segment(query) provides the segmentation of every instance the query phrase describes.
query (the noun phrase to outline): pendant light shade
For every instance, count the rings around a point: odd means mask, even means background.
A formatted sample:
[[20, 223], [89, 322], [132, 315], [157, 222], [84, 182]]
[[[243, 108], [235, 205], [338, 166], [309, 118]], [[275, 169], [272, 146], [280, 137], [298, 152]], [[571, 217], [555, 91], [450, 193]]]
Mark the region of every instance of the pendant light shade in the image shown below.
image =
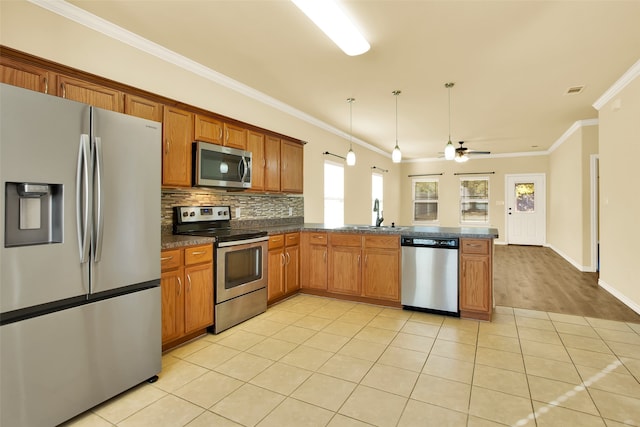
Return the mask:
[[456, 157], [456, 151], [454, 146], [451, 141], [451, 88], [455, 85], [451, 82], [444, 85], [448, 89], [449, 109], [449, 137], [448, 142], [445, 147], [444, 154], [446, 160], [454, 160], [459, 161]]
[[396, 90], [392, 92], [393, 94], [396, 98], [396, 141], [395, 146], [392, 153], [392, 161], [395, 163], [400, 163], [402, 159], [402, 154], [399, 147], [398, 142], [398, 109], [397, 105], [398, 101], [397, 102], [398, 97], [401, 93], [401, 91], [397, 90]]
[[349, 107], [350, 113], [350, 147], [346, 157], [346, 162], [348, 166], [354, 166], [356, 163], [356, 157], [355, 153], [352, 148], [352, 105], [354, 101], [355, 103], [355, 98], [348, 98], [347, 101], [349, 103], [350, 109]]

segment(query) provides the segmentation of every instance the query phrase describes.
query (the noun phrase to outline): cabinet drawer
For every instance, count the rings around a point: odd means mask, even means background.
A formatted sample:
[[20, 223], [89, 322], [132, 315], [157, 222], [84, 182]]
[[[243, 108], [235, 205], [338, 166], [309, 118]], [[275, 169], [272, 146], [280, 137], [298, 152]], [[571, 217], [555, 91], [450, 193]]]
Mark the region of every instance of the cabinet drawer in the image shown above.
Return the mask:
[[285, 237], [282, 233], [277, 235], [273, 235], [269, 237], [269, 244], [268, 246], [269, 250], [273, 249], [282, 248], [284, 245]]
[[213, 259], [213, 249], [212, 245], [202, 245], [200, 246], [194, 246], [185, 248], [185, 265], [189, 265], [201, 263], [206, 262], [211, 262]]
[[362, 239], [361, 235], [356, 234], [331, 233], [329, 237], [330, 244], [334, 246], [342, 246], [361, 247]]
[[317, 245], [327, 245], [327, 233], [322, 233], [310, 232], [312, 233], [308, 233], [309, 237], [309, 240], [310, 244]]
[[164, 271], [172, 269], [177, 268], [181, 265], [181, 249], [173, 249], [171, 250], [165, 250], [161, 251], [161, 271]]
[[299, 245], [300, 243], [300, 233], [289, 233], [285, 235], [285, 244], [286, 246], [290, 246]]
[[365, 248], [373, 248], [392, 249], [396, 249], [400, 247], [400, 240], [399, 236], [395, 235], [365, 235], [364, 242]]
[[469, 254], [479, 254], [488, 255], [490, 251], [490, 240], [486, 239], [461, 239], [461, 249], [462, 253]]

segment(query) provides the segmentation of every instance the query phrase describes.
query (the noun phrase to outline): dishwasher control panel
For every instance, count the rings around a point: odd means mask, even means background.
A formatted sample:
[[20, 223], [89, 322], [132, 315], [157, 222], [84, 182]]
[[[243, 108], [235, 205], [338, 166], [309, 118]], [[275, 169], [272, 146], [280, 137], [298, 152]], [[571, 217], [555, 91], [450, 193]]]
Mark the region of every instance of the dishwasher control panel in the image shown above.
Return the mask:
[[456, 238], [433, 238], [411, 237], [404, 237], [404, 235], [401, 239], [401, 246], [427, 247], [438, 248], [442, 248], [457, 249], [459, 246], [459, 240]]

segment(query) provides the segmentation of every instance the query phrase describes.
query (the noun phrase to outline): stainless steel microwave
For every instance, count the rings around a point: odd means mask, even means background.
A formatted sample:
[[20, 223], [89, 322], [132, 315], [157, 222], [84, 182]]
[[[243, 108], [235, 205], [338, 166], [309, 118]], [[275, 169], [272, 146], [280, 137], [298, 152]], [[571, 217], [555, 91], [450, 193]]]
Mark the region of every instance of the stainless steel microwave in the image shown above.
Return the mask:
[[194, 155], [193, 158], [194, 162], [193, 185], [237, 189], [247, 189], [251, 188], [251, 164], [252, 156], [251, 152], [241, 150], [217, 145], [200, 141], [196, 141], [193, 146]]

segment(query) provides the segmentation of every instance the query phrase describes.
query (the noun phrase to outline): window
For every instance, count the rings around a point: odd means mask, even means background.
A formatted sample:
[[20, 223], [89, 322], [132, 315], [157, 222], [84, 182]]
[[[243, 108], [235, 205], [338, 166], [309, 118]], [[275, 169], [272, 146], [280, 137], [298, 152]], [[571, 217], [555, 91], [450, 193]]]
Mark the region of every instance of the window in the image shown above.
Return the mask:
[[486, 177], [470, 178], [461, 178], [460, 191], [460, 219], [461, 223], [483, 224], [488, 224], [489, 220], [489, 179]]
[[413, 223], [434, 223], [438, 221], [438, 191], [439, 181], [436, 179], [413, 179], [412, 183], [413, 203], [414, 210], [413, 219]]
[[329, 161], [325, 161], [324, 166], [324, 224], [331, 226], [340, 226], [344, 225], [344, 166]]
[[376, 225], [377, 213], [373, 211], [373, 208], [376, 198], [379, 202], [379, 207], [380, 217], [382, 217], [383, 207], [383, 178], [382, 174], [376, 173], [372, 173], [372, 225]]

